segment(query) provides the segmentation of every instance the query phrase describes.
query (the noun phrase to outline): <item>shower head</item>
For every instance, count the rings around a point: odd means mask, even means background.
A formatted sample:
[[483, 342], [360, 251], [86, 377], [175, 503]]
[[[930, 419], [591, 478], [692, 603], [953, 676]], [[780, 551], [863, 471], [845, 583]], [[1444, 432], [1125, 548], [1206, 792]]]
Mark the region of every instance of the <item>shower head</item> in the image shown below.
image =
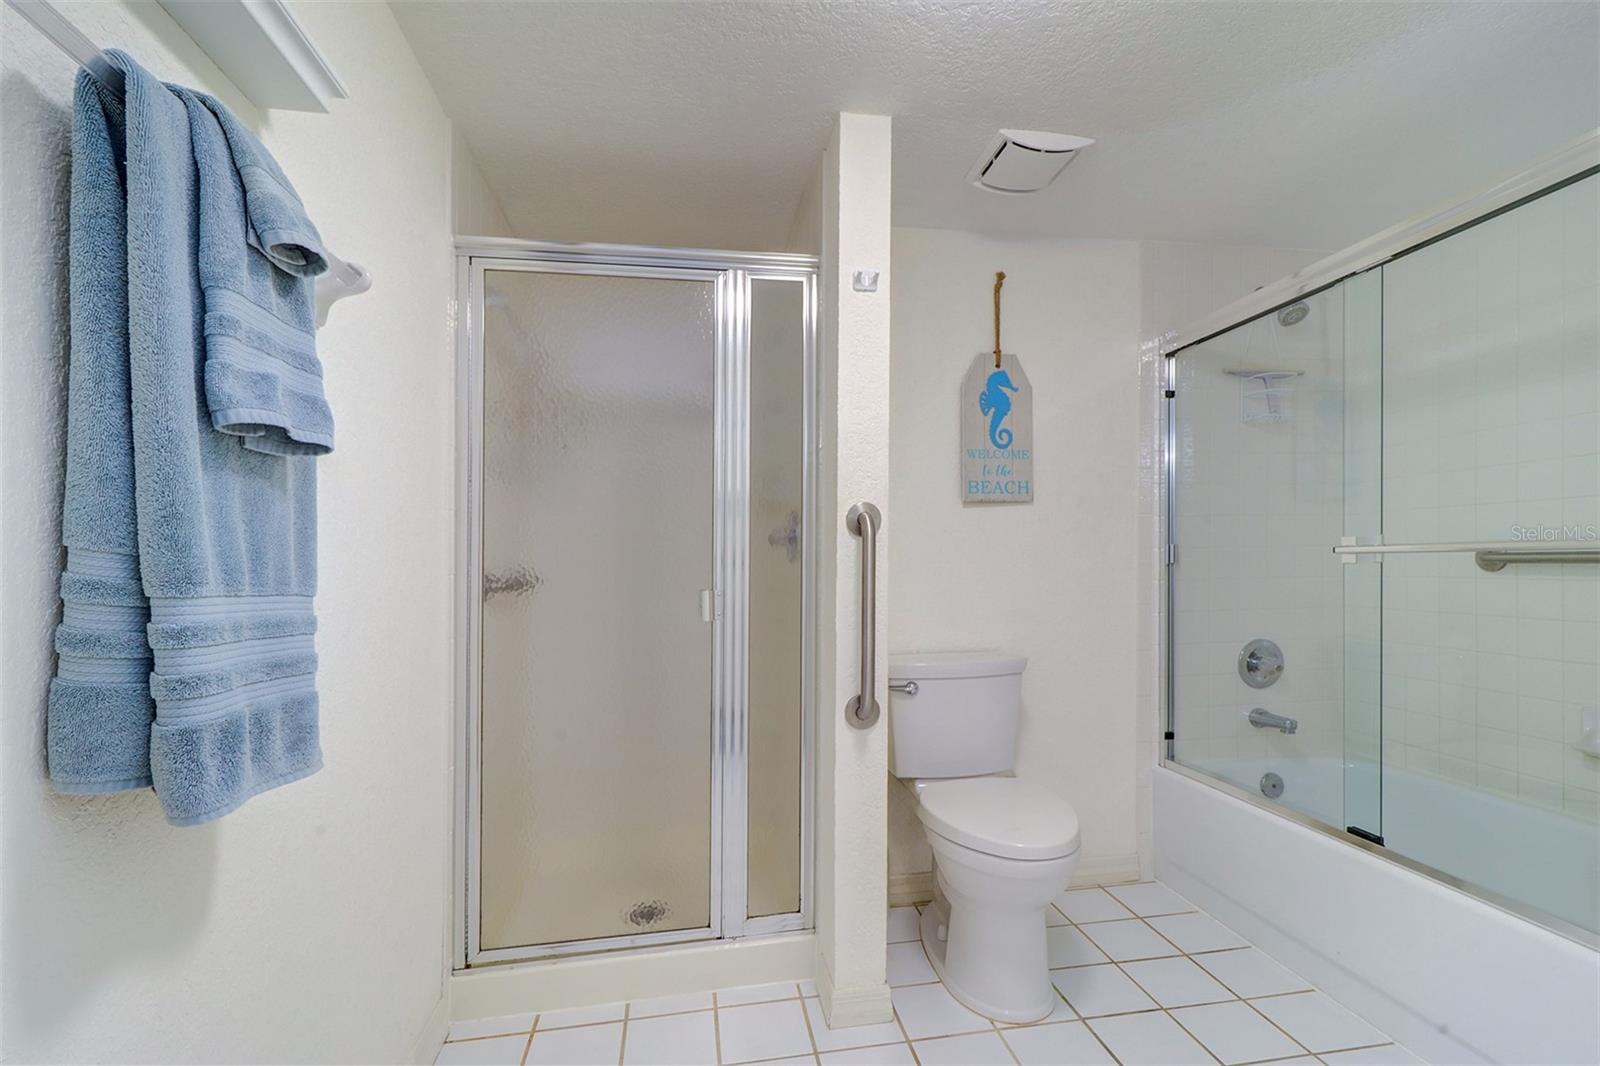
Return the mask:
[[1299, 301], [1282, 308], [1277, 312], [1277, 320], [1282, 327], [1290, 327], [1296, 325], [1305, 319], [1309, 313], [1309, 305], [1304, 301]]

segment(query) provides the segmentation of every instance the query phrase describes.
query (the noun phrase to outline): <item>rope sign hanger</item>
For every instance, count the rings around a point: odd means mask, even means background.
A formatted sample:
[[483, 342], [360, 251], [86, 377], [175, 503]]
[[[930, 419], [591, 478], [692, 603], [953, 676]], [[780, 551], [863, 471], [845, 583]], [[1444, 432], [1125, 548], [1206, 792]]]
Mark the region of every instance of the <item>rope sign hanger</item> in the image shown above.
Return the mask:
[[1004, 271], [996, 272], [993, 292], [994, 314], [994, 365], [996, 369], [1001, 367], [1001, 290], [1006, 276]]

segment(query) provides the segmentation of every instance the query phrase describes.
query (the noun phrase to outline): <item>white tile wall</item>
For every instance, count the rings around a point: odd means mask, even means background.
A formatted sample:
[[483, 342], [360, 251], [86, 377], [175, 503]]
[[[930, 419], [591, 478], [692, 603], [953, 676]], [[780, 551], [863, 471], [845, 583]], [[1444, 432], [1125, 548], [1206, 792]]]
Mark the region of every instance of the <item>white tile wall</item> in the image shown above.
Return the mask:
[[[1336, 288], [1307, 300], [1311, 310], [1304, 322], [1285, 328], [1272, 315], [1185, 351], [1178, 359], [1176, 565], [1173, 571], [1179, 756], [1195, 765], [1259, 762], [1271, 756], [1327, 756], [1342, 750], [1342, 569], [1331, 551], [1343, 528], [1343, 293]], [[1285, 383], [1284, 422], [1251, 422], [1241, 400], [1247, 383], [1226, 373], [1231, 369], [1262, 369], [1299, 373]], [[1238, 676], [1237, 659], [1245, 642], [1267, 637], [1282, 647], [1287, 669], [1271, 689], [1251, 690]], [[1299, 729], [1293, 736], [1252, 727], [1245, 715], [1257, 706], [1298, 719]]]
[[[1593, 176], [1384, 267], [1383, 519], [1386, 542], [1514, 540], [1534, 529], [1561, 540], [1600, 537], [1600, 180]], [[1512, 565], [1497, 573], [1481, 572], [1469, 554], [1387, 559], [1382, 565], [1384, 763], [1588, 818], [1600, 818], [1600, 761], [1573, 750], [1585, 709], [1600, 703], [1600, 567]]]
[[1141, 397], [1139, 554], [1141, 573], [1140, 587], [1139, 726], [1136, 749], [1140, 851], [1146, 876], [1151, 870], [1152, 838], [1149, 770], [1157, 760], [1162, 728], [1160, 695], [1165, 685], [1165, 664], [1161, 646], [1166, 618], [1161, 586], [1166, 536], [1164, 513], [1165, 486], [1159, 427], [1166, 414], [1163, 395], [1165, 363], [1160, 354], [1160, 337], [1320, 257], [1316, 251], [1147, 242], [1141, 245], [1141, 319], [1140, 382]]

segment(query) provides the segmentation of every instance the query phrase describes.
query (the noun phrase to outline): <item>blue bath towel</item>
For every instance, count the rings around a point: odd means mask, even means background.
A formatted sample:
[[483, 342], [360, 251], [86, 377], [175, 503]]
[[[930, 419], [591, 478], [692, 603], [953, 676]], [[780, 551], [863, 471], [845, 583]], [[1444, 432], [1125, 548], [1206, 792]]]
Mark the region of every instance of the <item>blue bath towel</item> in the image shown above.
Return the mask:
[[260, 143], [216, 100], [157, 80], [122, 52], [107, 53], [126, 78], [124, 99], [114, 99], [91, 78], [80, 74], [75, 99], [71, 225], [71, 360], [64, 535], [69, 555], [61, 586], [64, 607], [47, 718], [47, 747], [51, 780], [63, 792], [94, 793], [153, 785], [170, 822], [190, 826], [220, 817], [262, 791], [311, 774], [320, 767], [312, 600], [316, 581], [315, 457], [332, 449], [333, 428], [314, 345], [314, 276], [326, 266], [319, 238], [292, 187]]

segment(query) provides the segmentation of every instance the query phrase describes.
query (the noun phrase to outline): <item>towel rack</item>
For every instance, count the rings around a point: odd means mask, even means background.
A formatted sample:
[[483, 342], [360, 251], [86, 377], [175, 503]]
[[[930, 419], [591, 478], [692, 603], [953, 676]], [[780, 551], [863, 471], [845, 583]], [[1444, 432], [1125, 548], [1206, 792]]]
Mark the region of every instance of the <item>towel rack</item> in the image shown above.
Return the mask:
[[[123, 74], [108, 61], [102, 50], [47, 0], [6, 0], [6, 3], [70, 58], [113, 93], [120, 95], [124, 89]], [[329, 268], [316, 279], [315, 297], [318, 326], [324, 324], [330, 307], [338, 299], [368, 291], [372, 286], [371, 274], [364, 268], [323, 250]]]

